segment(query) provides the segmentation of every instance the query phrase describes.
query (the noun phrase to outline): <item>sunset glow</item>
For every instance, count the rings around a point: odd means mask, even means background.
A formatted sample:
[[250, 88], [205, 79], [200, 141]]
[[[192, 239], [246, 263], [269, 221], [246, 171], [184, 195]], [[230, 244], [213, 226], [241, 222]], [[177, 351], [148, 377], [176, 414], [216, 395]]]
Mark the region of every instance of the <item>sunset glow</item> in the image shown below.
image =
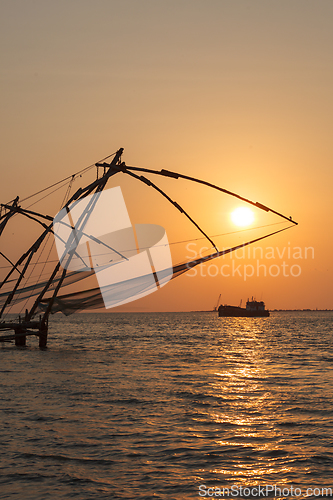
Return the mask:
[[254, 219], [254, 215], [252, 210], [247, 207], [238, 207], [231, 213], [231, 217], [232, 221], [235, 225], [240, 227], [244, 227], [248, 226], [253, 223]]
[[[326, 0], [319, 2], [211, 1], [156, 2], [152, 1], [46, 2], [2, 2], [2, 98], [1, 119], [2, 157], [0, 203], [5, 204], [19, 197], [20, 206], [53, 217], [59, 212], [68, 189], [70, 196], [97, 178], [96, 166], [86, 170], [71, 182], [71, 175], [96, 163], [123, 147], [125, 165], [160, 171], [165, 170], [205, 181], [205, 185], [162, 175], [143, 174], [187, 213], [220, 250], [254, 240], [270, 232], [275, 234], [248, 247], [247, 251], [228, 254], [228, 261], [218, 260], [190, 270], [155, 293], [122, 307], [125, 311], [176, 311], [211, 310], [223, 289], [225, 303], [238, 304], [241, 297], [263, 294], [268, 307], [278, 309], [333, 308], [332, 234], [327, 224], [333, 213], [332, 90], [333, 2]], [[175, 264], [209, 253], [212, 244], [177, 206], [143, 180], [122, 173], [111, 176], [107, 188], [121, 187], [132, 224], [154, 224], [165, 227]], [[23, 221], [15, 215], [2, 233], [1, 252], [14, 263], [34, 243], [42, 226], [27, 218]], [[10, 263], [0, 254], [0, 282], [9, 270]], [[55, 190], [51, 197], [44, 198], [52, 189], [34, 198], [23, 200], [53, 184]], [[290, 216], [300, 224], [285, 232], [277, 232], [286, 225]], [[245, 266], [254, 266], [253, 276], [244, 278], [244, 271]], [[247, 203], [244, 199], [272, 208], [269, 212]], [[237, 193], [241, 198], [230, 197], [227, 192]], [[274, 211], [282, 213], [288, 220], [279, 218]], [[211, 189], [209, 185], [219, 186], [223, 191]]]

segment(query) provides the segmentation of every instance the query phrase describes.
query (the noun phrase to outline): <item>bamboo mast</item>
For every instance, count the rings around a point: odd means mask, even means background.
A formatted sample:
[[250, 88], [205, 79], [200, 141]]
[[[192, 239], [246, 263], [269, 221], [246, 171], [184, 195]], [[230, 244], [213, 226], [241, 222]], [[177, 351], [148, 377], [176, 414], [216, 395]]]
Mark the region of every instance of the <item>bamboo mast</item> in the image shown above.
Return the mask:
[[[26, 339], [26, 335], [35, 335], [39, 336], [39, 345], [41, 348], [46, 347], [47, 343], [48, 325], [48, 319], [55, 299], [67, 274], [67, 269], [64, 268], [62, 274], [42, 316], [38, 322], [32, 320], [38, 306], [40, 302], [48, 291], [61, 266], [60, 262], [58, 262], [43, 289], [30, 309], [26, 311], [23, 322], [19, 317], [19, 323], [1, 323], [0, 328], [5, 331], [10, 330], [14, 330], [15, 334], [2, 337], [0, 341], [8, 341], [14, 339], [17, 346], [25, 345]], [[15, 295], [34, 254], [37, 251], [47, 234], [52, 231], [53, 223], [52, 217], [35, 212], [23, 209], [18, 206], [18, 196], [11, 205], [7, 204], [2, 206], [10, 212], [0, 217], [0, 235], [2, 232], [10, 217], [17, 213], [19, 213], [41, 224], [46, 229], [34, 243], [20, 258], [13, 266], [11, 270], [0, 285], [0, 289], [7, 282], [14, 271], [17, 270], [20, 275], [16, 283], [14, 288], [8, 297], [0, 313], [0, 317]], [[78, 189], [63, 207], [67, 210], [70, 204], [74, 201], [82, 199], [94, 192], [97, 193], [103, 191], [109, 178], [120, 171], [119, 166], [123, 148], [120, 148], [116, 153], [112, 161], [108, 166], [108, 170], [104, 169], [104, 175], [87, 186], [83, 188]], [[97, 198], [92, 198], [89, 202], [85, 210], [78, 219], [75, 235], [74, 230], [66, 245], [69, 249], [74, 239], [79, 233], [79, 240], [84, 233], [80, 228], [84, 228], [85, 222], [90, 215], [97, 201]], [[40, 217], [52, 222], [48, 226], [35, 217]], [[72, 252], [68, 257], [67, 261], [65, 265], [69, 264], [73, 256]], [[18, 266], [22, 264], [26, 260], [23, 270], [19, 271]], [[28, 330], [29, 328], [38, 330], [38, 334]]]
[[[109, 169], [105, 175], [88, 186], [86, 188], [78, 190], [66, 204], [63, 208], [68, 208], [71, 202], [77, 199], [83, 199], [95, 190], [96, 193], [100, 192], [104, 189], [109, 178], [110, 177], [119, 171], [116, 166], [119, 162], [124, 149], [122, 148], [118, 150], [109, 166]], [[68, 270], [64, 268], [60, 279], [49, 301], [41, 320], [41, 336], [43, 345], [41, 347], [46, 347], [48, 326], [48, 319], [51, 312], [54, 301], [64, 280]], [[31, 319], [40, 302], [49, 288], [55, 276], [60, 268], [60, 261], [56, 266], [50, 278], [28, 313], [27, 318]], [[79, 239], [83, 234], [80, 230], [80, 224], [83, 228], [87, 219], [90, 215], [97, 201], [97, 199], [92, 198], [85, 210], [81, 215], [77, 223], [76, 234], [80, 234]], [[69, 248], [75, 236], [73, 230], [71, 237], [67, 243]], [[65, 265], [69, 264], [74, 254], [70, 254]]]

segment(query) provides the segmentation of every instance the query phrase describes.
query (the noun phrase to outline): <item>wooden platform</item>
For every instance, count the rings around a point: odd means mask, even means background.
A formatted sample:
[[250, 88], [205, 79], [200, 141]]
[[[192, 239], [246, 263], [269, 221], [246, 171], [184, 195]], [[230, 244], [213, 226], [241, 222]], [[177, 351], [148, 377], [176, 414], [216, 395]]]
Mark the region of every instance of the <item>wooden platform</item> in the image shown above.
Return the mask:
[[[33, 335], [39, 338], [39, 347], [45, 348], [47, 344], [47, 335], [48, 329], [46, 324], [43, 329], [41, 321], [21, 321], [17, 322], [0, 322], [0, 332], [3, 333], [8, 332], [7, 334], [0, 336], [0, 342], [10, 342], [15, 341], [15, 346], [26, 346], [26, 337]], [[9, 333], [9, 332], [13, 331], [15, 333]]]

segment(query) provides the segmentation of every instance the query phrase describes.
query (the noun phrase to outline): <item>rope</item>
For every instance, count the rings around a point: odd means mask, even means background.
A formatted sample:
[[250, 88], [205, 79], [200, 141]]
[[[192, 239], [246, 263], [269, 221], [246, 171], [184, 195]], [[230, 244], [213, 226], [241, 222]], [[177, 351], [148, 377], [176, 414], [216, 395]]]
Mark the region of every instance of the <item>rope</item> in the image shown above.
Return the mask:
[[[44, 196], [31, 204], [25, 208], [28, 209], [35, 205], [49, 196], [50, 196], [54, 193], [61, 189], [68, 184], [66, 183], [64, 184], [63, 184], [49, 193]], [[22, 202], [24, 201], [23, 199]], [[33, 194], [32, 196], [34, 196]]]
[[[86, 172], [94, 167], [95, 167], [95, 163], [94, 163], [75, 173], [70, 176], [66, 177], [63, 179], [39, 191], [19, 201], [21, 202], [21, 203], [50, 189], [70, 179], [73, 179], [77, 177], [77, 176]], [[111, 154], [100, 160], [98, 162], [102, 162], [109, 158], [110, 158], [116, 154], [116, 152]]]
[[[209, 235], [210, 238], [217, 238], [234, 234], [237, 234], [242, 233], [248, 231], [260, 229], [269, 227], [277, 225], [284, 224], [284, 222], [276, 222], [278, 223], [273, 223], [265, 225], [248, 228], [236, 231], [229, 232], [225, 233], [221, 233], [213, 235]], [[169, 246], [180, 244], [188, 243], [207, 239], [204, 237], [197, 237], [199, 238], [194, 238], [186, 240], [182, 240], [169, 242]], [[48, 263], [54, 263], [58, 262], [58, 259], [54, 260], [42, 261], [38, 260], [38, 265], [40, 265]], [[8, 269], [13, 267], [8, 265], [9, 266], [0, 266], [0, 269]], [[33, 278], [35, 278], [34, 275]], [[294, 226], [289, 226], [292, 227]]]
[[[25, 285], [26, 286], [31, 278], [36, 278], [32, 274], [36, 268], [37, 265], [41, 264], [40, 260], [47, 245], [51, 236], [51, 232], [49, 232], [46, 238], [42, 249], [38, 256], [37, 261], [33, 264], [32, 269], [28, 277], [26, 278]], [[35, 288], [42, 278], [45, 268], [47, 263], [50, 263], [49, 258], [50, 255], [54, 246], [55, 240], [53, 239], [51, 246], [44, 262], [43, 261], [43, 266], [39, 273], [39, 275], [35, 281], [34, 286], [32, 290], [32, 296]], [[65, 194], [62, 202], [60, 205], [60, 209], [62, 208], [69, 198], [70, 193], [75, 177], [73, 174], [69, 183]], [[29, 296], [24, 303], [20, 311], [21, 312], [24, 310], [30, 298]], [[19, 297], [19, 291], [18, 294]]]

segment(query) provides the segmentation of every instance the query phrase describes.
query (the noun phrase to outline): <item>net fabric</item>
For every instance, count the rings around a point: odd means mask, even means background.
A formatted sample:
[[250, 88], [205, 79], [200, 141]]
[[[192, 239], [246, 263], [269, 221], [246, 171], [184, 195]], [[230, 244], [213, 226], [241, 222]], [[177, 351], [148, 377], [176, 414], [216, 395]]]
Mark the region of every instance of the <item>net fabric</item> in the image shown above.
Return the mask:
[[[53, 301], [51, 313], [61, 311], [66, 315], [83, 310], [104, 308], [104, 302], [102, 292], [108, 295], [109, 300], [114, 302], [115, 305], [121, 301], [122, 297], [134, 297], [140, 293], [145, 292], [148, 294], [152, 289], [152, 287], [156, 287], [156, 283], [152, 283], [150, 274], [148, 274], [113, 284], [102, 288], [95, 288], [63, 295], [58, 295]], [[196, 266], [207, 262], [249, 245], [278, 233], [284, 231], [291, 226], [284, 228], [269, 234], [234, 247], [220, 251], [214, 253], [191, 261], [183, 262], [159, 272], [158, 282], [162, 286], [171, 279], [173, 279], [188, 271]], [[51, 299], [44, 299], [40, 304], [40, 309], [44, 310]]]
[[[95, 288], [59, 296], [54, 299], [51, 311], [51, 313], [62, 312], [67, 316], [75, 312], [91, 309], [105, 308], [105, 298], [107, 295], [110, 308], [113, 301], [115, 306], [124, 300], [133, 297], [142, 296], [149, 293], [156, 287], [156, 282], [152, 283], [151, 274], [138, 277], [100, 288]], [[173, 268], [166, 269], [160, 272], [158, 282], [160, 286], [172, 279], [188, 270], [185, 263]], [[51, 299], [43, 299], [40, 304], [40, 311], [44, 310]]]
[[[22, 301], [38, 295], [44, 288], [47, 285], [48, 281], [43, 281], [38, 283], [20, 288], [17, 289], [16, 293], [12, 299], [10, 303], [13, 305], [20, 303]], [[94, 271], [77, 273], [75, 272], [71, 272], [67, 274], [63, 282], [62, 287], [70, 285], [76, 283], [93, 275], [94, 275]], [[4, 305], [9, 296], [11, 295], [12, 291], [7, 291], [0, 294], [0, 306]], [[60, 276], [53, 280], [52, 286], [56, 286], [60, 279]]]

